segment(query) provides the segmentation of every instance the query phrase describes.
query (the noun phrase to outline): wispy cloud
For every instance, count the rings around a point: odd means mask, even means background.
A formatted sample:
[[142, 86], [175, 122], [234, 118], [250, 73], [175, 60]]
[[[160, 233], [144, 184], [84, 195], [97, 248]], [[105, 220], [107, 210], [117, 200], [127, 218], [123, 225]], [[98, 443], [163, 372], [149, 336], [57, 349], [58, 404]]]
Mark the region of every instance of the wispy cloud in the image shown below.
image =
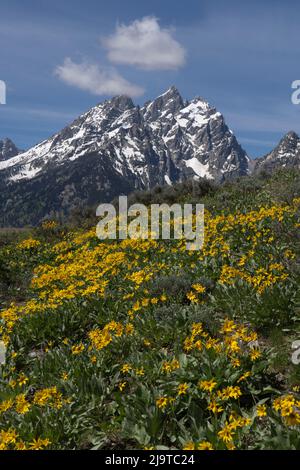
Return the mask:
[[132, 65], [147, 70], [168, 70], [177, 69], [185, 64], [185, 58], [186, 54], [185, 50], [173, 36], [173, 31], [168, 28], [162, 28], [159, 24], [157, 18], [150, 16], [134, 21], [128, 25], [121, 24], [117, 26], [114, 34], [102, 39], [102, 43], [108, 52], [108, 58], [112, 63]]
[[55, 73], [60, 79], [69, 85], [77, 87], [96, 95], [114, 95], [125, 94], [134, 97], [142, 95], [144, 93], [144, 89], [137, 85], [131, 83], [121, 76], [116, 69], [109, 67], [104, 67], [97, 64], [85, 62], [79, 63], [73, 62], [70, 58], [66, 58], [63, 64], [56, 68]]
[[273, 140], [269, 140], [253, 138], [239, 137], [239, 142], [243, 144], [258, 145], [262, 147], [273, 147], [278, 144], [278, 140], [274, 139]]
[[300, 115], [300, 106], [290, 106], [290, 108], [282, 106], [279, 110], [274, 107], [270, 113], [265, 113], [257, 111], [248, 111], [247, 113], [241, 112], [225, 112], [226, 119], [234, 130], [242, 131], [261, 132], [280, 132], [284, 133], [293, 130], [296, 132], [300, 131], [299, 117]]
[[26, 115], [27, 120], [29, 118], [37, 119], [35, 118], [44, 118], [50, 121], [51, 120], [55, 121], [60, 120], [68, 120], [73, 119], [77, 116], [80, 111], [75, 109], [74, 112], [55, 111], [47, 108], [41, 108], [19, 107], [11, 106], [7, 105], [5, 108], [6, 115], [21, 115], [19, 114]]

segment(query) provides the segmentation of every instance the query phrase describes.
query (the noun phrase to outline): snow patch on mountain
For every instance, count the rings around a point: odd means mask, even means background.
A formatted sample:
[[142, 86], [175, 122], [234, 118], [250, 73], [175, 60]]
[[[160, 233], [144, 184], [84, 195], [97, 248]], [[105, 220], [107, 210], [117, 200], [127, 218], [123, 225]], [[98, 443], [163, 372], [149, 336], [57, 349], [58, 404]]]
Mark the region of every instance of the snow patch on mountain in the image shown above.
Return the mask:
[[186, 166], [192, 168], [195, 174], [200, 177], [204, 178], [205, 177], [209, 179], [213, 179], [213, 177], [210, 173], [209, 170], [209, 166], [207, 163], [206, 165], [201, 163], [196, 157], [194, 157], [190, 159], [185, 161]]

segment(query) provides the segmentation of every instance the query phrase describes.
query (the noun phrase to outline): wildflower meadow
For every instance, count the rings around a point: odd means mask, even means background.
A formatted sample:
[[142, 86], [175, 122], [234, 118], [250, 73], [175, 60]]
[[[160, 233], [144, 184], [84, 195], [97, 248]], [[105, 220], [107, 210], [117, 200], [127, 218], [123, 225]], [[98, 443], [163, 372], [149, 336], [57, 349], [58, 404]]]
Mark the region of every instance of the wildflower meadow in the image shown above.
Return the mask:
[[[235, 186], [221, 189], [205, 199], [205, 233], [203, 249], [186, 251], [185, 240], [98, 240], [95, 227], [67, 227], [54, 221], [46, 221], [38, 228], [18, 233], [8, 239], [2, 235], [0, 250], [2, 294], [0, 317], [0, 336], [5, 352], [0, 378], [0, 449], [182, 449], [187, 450], [300, 449], [300, 368], [291, 361], [291, 343], [299, 338], [299, 290], [300, 268], [299, 260], [300, 194], [289, 198], [277, 197], [275, 180], [262, 184], [251, 196], [236, 197]], [[228, 204], [220, 210], [222, 196], [227, 190]]]

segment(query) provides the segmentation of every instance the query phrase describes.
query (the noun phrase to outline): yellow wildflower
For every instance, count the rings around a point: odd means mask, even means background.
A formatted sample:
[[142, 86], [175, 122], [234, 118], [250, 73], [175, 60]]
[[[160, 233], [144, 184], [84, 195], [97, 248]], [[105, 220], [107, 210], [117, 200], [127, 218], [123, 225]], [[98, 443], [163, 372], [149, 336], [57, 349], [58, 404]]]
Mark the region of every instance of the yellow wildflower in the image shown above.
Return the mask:
[[178, 396], [182, 395], [186, 395], [188, 388], [189, 388], [187, 383], [182, 383], [184, 384], [179, 384], [178, 389], [177, 387], [177, 392]]
[[217, 384], [217, 382], [212, 379], [210, 380], [203, 380], [199, 382], [199, 387], [200, 389], [208, 392], [211, 393], [216, 386]]
[[261, 404], [263, 405], [258, 405], [256, 408], [256, 413], [258, 417], [262, 417], [267, 416], [267, 408], [265, 404]]
[[210, 451], [213, 450], [213, 447], [211, 443], [207, 441], [203, 441], [198, 444], [198, 449], [201, 450], [206, 450]]

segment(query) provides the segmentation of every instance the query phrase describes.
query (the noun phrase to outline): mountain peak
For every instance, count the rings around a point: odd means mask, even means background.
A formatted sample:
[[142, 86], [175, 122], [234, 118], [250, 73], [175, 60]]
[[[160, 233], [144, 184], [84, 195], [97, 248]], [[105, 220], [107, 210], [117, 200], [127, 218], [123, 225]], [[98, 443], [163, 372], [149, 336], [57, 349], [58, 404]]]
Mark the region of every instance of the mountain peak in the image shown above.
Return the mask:
[[16, 146], [12, 140], [6, 137], [2, 140], [0, 140], [0, 161], [8, 160], [8, 159], [12, 158], [20, 153], [19, 149]]
[[288, 133], [284, 135], [275, 149], [271, 153], [282, 150], [295, 150], [300, 143], [300, 141], [299, 137], [296, 132], [292, 131], [289, 131]]
[[300, 167], [300, 139], [297, 133], [293, 131], [289, 131], [286, 135], [284, 135], [276, 147], [269, 153], [260, 159], [257, 160], [255, 170], [259, 171], [263, 170], [270, 171], [279, 166], [288, 168], [293, 167]]
[[288, 132], [282, 139], [282, 141], [285, 140], [299, 140], [299, 136], [298, 135], [295, 131], [292, 130]]
[[157, 98], [164, 96], [181, 96], [177, 88], [173, 85], [172, 86], [168, 88], [165, 92], [158, 96], [160, 97]]
[[119, 110], [120, 111], [124, 111], [128, 109], [134, 108], [134, 104], [132, 100], [129, 96], [125, 95], [117, 95], [100, 103], [99, 103], [93, 107], [88, 111], [84, 114], [89, 114], [90, 112], [95, 111], [114, 108]]
[[161, 118], [164, 115], [174, 114], [184, 107], [184, 103], [182, 98], [179, 92], [175, 86], [172, 86], [162, 94], [152, 101], [146, 102], [142, 109], [142, 113], [144, 114], [145, 120], [154, 121]]
[[210, 110], [214, 110], [215, 108], [212, 107], [207, 100], [206, 101], [203, 97], [197, 96], [189, 102], [192, 107], [197, 108], [199, 111], [206, 112]]
[[117, 95], [109, 100], [108, 103], [110, 103], [122, 110], [130, 109], [134, 107], [134, 104], [131, 98], [126, 95]]

